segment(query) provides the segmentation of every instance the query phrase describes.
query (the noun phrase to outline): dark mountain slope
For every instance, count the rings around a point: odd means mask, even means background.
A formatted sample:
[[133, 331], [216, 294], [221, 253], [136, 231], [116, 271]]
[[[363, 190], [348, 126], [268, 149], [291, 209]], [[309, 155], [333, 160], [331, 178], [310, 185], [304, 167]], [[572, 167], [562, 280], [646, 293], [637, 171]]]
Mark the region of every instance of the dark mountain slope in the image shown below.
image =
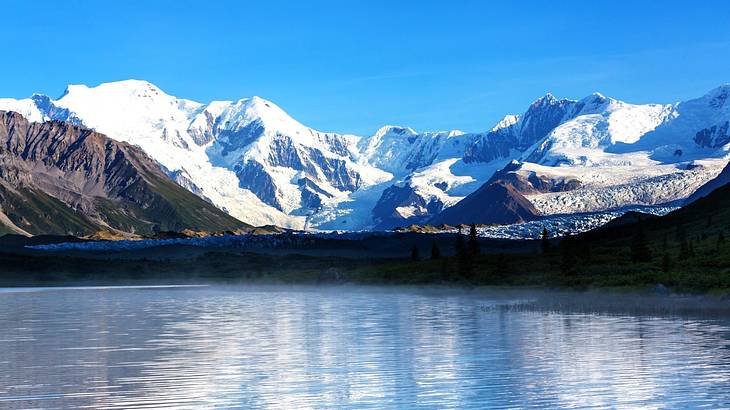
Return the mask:
[[160, 230], [223, 230], [247, 226], [181, 187], [167, 177], [153, 160], [136, 147], [112, 139], [88, 129], [58, 121], [31, 123], [17, 113], [0, 111], [0, 224], [5, 226], [4, 230], [22, 233], [87, 234], [104, 228], [144, 234]]
[[683, 236], [688, 241], [698, 240], [704, 238], [716, 238], [721, 233], [727, 235], [730, 228], [730, 184], [726, 184], [716, 189], [705, 196], [701, 197], [677, 210], [661, 217], [636, 214], [631, 216], [636, 220], [626, 223], [610, 223], [600, 228], [578, 235], [589, 243], [597, 245], [620, 246], [626, 246], [628, 239], [636, 235], [640, 231], [644, 232], [650, 244], [652, 244], [655, 251], [661, 251], [667, 242], [670, 248], [677, 245]]
[[538, 219], [539, 215], [537, 209], [519, 192], [511, 184], [501, 181], [494, 181], [486, 184], [453, 206], [444, 210], [431, 219], [430, 223], [436, 225], [443, 223], [453, 225], [466, 223], [491, 224], [501, 224], [518, 223]]
[[478, 189], [451, 207], [445, 209], [431, 219], [429, 223], [434, 225], [447, 224], [451, 225], [476, 223], [481, 224], [502, 224], [519, 223], [539, 219], [539, 213], [529, 200], [527, 200], [521, 192], [535, 192], [536, 188], [532, 186], [530, 182], [520, 180], [511, 172], [519, 169], [520, 165], [513, 162], [494, 174], [489, 180]]
[[695, 191], [685, 202], [685, 204], [689, 204], [701, 198], [706, 196], [712, 192], [716, 189], [730, 183], [730, 164], [728, 164], [717, 177], [709, 181]]

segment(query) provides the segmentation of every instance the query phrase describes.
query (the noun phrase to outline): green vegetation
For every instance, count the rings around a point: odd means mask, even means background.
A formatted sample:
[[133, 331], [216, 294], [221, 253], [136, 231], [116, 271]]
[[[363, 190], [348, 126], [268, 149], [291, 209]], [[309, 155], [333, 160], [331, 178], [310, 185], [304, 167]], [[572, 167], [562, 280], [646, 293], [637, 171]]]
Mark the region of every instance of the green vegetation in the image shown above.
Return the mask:
[[[108, 199], [96, 198], [96, 206], [100, 217], [109, 225], [126, 232], [131, 232], [143, 235], [148, 235], [161, 231], [181, 231], [185, 229], [213, 231], [231, 230], [248, 226], [220, 210], [214, 206], [186, 190], [170, 180], [155, 177], [155, 175], [145, 175], [150, 181], [140, 180], [131, 185], [120, 195], [128, 201], [112, 201]], [[144, 207], [138, 204], [143, 201]]]
[[76, 211], [57, 199], [50, 196], [39, 190], [35, 190], [19, 187], [13, 191], [7, 189], [0, 185], [0, 198], [4, 212], [15, 225], [33, 234], [40, 234], [50, 232], [62, 234], [81, 235], [93, 232], [99, 229], [97, 225], [82, 214]]
[[433, 260], [437, 260], [441, 258], [441, 252], [439, 247], [436, 241], [434, 240], [432, 241], [431, 252], [431, 259]]
[[0, 236], [7, 234], [14, 234], [15, 232], [13, 230], [6, 226], [1, 223], [0, 224]]
[[[316, 283], [322, 279], [323, 272], [336, 269], [347, 282], [371, 284], [418, 284], [447, 283], [456, 285], [525, 286], [581, 288], [598, 287], [619, 287], [648, 288], [658, 284], [682, 291], [730, 290], [730, 245], [717, 246], [717, 236], [708, 235], [707, 239], [698, 241], [695, 247], [695, 256], [684, 259], [669, 255], [679, 255], [680, 244], [669, 239], [666, 253], [656, 252], [649, 262], [633, 262], [630, 241], [621, 246], [610, 244], [591, 247], [589, 252], [580, 249], [575, 238], [565, 240], [548, 253], [539, 252], [539, 244], [535, 243], [530, 252], [492, 252], [469, 256], [467, 252], [456, 255], [441, 255], [437, 258], [413, 258], [413, 247], [405, 250], [400, 258], [374, 257], [370, 258], [309, 256], [298, 254], [277, 255], [229, 250], [212, 251], [187, 258], [145, 257], [125, 259], [110, 257], [99, 259], [54, 254], [29, 256], [25, 255], [0, 254], [0, 285], [10, 285], [91, 282], [161, 282], [165, 283], [234, 282]], [[651, 244], [652, 249], [661, 246], [660, 242]], [[424, 245], [432, 242], [426, 234]]]
[[[80, 212], [61, 201], [40, 190], [21, 187], [11, 190], [0, 185], [0, 202], [3, 210], [14, 224], [32, 234], [64, 234], [81, 236], [108, 229], [105, 224], [122, 231], [146, 235], [161, 231], [181, 231], [185, 229], [215, 231], [231, 230], [248, 226], [210, 204], [171, 181], [155, 178], [153, 190], [147, 182], [138, 181], [125, 192], [126, 201], [114, 201], [100, 197], [95, 198], [93, 215]], [[0, 224], [0, 234], [13, 233], [10, 229]], [[141, 201], [145, 201], [144, 207], [137, 204]]]
[[[432, 284], [523, 286], [582, 288], [599, 287], [664, 288], [657, 285], [681, 291], [730, 291], [730, 244], [725, 240], [730, 223], [730, 185], [693, 204], [660, 218], [637, 214], [628, 214], [600, 229], [559, 239], [550, 239], [547, 230], [540, 240], [524, 241], [485, 240], [477, 238], [475, 226], [467, 234], [437, 234], [403, 233], [388, 235], [375, 234], [356, 240], [337, 238], [303, 238], [283, 246], [244, 252], [234, 247], [213, 251], [185, 246], [152, 248], [146, 252], [129, 252], [125, 255], [89, 253], [50, 254], [30, 251], [0, 253], [0, 282], [5, 285], [62, 283], [92, 281], [146, 281], [172, 283], [221, 281], [226, 282], [257, 281], [285, 283], [337, 282], [342, 281], [373, 284]], [[282, 234], [280, 243], [285, 243], [288, 237]], [[422, 257], [430, 247], [430, 258]]]

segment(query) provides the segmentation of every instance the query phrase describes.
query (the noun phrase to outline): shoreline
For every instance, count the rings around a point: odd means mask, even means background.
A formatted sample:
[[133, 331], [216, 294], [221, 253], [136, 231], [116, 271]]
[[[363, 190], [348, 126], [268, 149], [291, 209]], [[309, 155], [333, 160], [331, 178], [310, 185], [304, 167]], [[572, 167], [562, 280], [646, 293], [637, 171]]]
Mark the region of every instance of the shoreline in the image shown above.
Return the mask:
[[666, 288], [662, 290], [635, 288], [598, 287], [583, 289], [525, 286], [471, 286], [460, 284], [360, 284], [351, 282], [333, 283], [289, 283], [265, 281], [253, 282], [166, 283], [138, 282], [115, 283], [94, 281], [69, 283], [44, 283], [37, 286], [10, 286], [0, 285], [0, 297], [10, 294], [61, 291], [168, 290], [188, 290], [258, 292], [300, 291], [309, 292], [328, 292], [332, 291], [357, 293], [384, 292], [397, 294], [412, 293], [427, 297], [440, 297], [459, 296], [491, 302], [487, 305], [479, 305], [481, 312], [498, 311], [549, 312], [596, 314], [680, 316], [709, 315], [730, 318], [730, 292], [712, 292], [698, 293], [676, 292]]

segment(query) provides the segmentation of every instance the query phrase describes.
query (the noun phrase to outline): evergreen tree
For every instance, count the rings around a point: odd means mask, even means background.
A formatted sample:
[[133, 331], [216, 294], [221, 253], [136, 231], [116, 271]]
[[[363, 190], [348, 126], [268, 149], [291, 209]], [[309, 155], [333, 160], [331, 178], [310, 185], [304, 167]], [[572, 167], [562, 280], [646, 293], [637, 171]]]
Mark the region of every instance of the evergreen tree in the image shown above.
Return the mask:
[[472, 261], [469, 255], [469, 253], [465, 246], [461, 224], [456, 237], [456, 242], [455, 247], [457, 262], [458, 273], [461, 277], [468, 278], [472, 277]]
[[563, 239], [560, 244], [561, 266], [561, 271], [565, 274], [575, 273], [574, 272], [577, 265], [577, 260], [575, 254], [575, 246], [574, 239], [570, 235], [566, 235]]
[[464, 239], [462, 233], [462, 229], [459, 225], [457, 234], [455, 240], [455, 245], [454, 247], [456, 256], [459, 257], [465, 252], [464, 245]]
[[690, 240], [689, 242], [688, 255], [690, 258], [695, 256], [694, 245], [694, 241]]
[[631, 248], [631, 258], [632, 262], [637, 263], [647, 262], [651, 261], [651, 251], [648, 245], [643, 229], [639, 228], [632, 241]]
[[682, 238], [686, 238], [686, 232], [683, 225], [679, 224], [675, 226], [675, 239], [677, 242], [681, 242]]
[[708, 227], [708, 228], [712, 226], [712, 214], [708, 215], [708, 217], [706, 227]]
[[443, 281], [449, 281], [453, 280], [451, 272], [449, 269], [449, 266], [446, 259], [442, 259], [441, 264], [440, 270], [441, 272], [441, 277]]
[[469, 257], [474, 258], [480, 254], [480, 247], [477, 235], [476, 225], [472, 222], [470, 229], [469, 236], [468, 249]]
[[591, 261], [591, 249], [590, 245], [586, 240], [576, 242], [577, 252], [576, 250], [577, 255], [582, 262], [587, 263]]
[[508, 261], [504, 253], [499, 253], [496, 260], [495, 265], [495, 277], [498, 278], [507, 276], [509, 272], [509, 266]]
[[717, 248], [718, 250], [724, 245], [725, 241], [724, 232], [722, 231], [720, 232], [719, 233], [717, 239]]
[[414, 244], [411, 251], [411, 260], [414, 261], [419, 261], [420, 259], [420, 253], [418, 247]]
[[690, 257], [690, 253], [689, 244], [686, 235], [686, 233], [682, 227], [677, 227], [677, 238], [680, 244], [679, 259], [684, 260]]
[[440, 259], [441, 255], [440, 249], [439, 248], [435, 240], [432, 241], [431, 254], [431, 259], [434, 260]]
[[664, 273], [669, 272], [671, 268], [671, 259], [669, 254], [668, 253], [664, 253], [662, 259], [661, 268]]
[[468, 279], [472, 278], [474, 273], [473, 268], [473, 259], [469, 256], [468, 252], [464, 251], [460, 256], [458, 262], [459, 274], [464, 278]]
[[544, 227], [541, 237], [541, 249], [542, 253], [546, 253], [550, 252], [551, 248], [548, 231], [546, 227]]
[[668, 241], [667, 234], [665, 234], [663, 235], [662, 244], [662, 250], [666, 252], [666, 251], [668, 247]]

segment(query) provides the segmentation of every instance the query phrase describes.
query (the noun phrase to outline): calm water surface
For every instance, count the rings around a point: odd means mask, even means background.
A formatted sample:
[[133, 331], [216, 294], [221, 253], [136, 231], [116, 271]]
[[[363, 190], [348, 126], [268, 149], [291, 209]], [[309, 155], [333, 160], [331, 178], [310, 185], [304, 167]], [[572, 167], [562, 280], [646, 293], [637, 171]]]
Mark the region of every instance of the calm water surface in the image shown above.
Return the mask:
[[722, 318], [689, 318], [631, 315], [588, 314], [509, 308], [520, 300], [506, 296], [496, 297], [468, 291], [404, 290], [369, 288], [270, 288], [168, 288], [128, 289], [0, 290], [0, 408], [371, 408], [416, 407], [501, 408], [534, 407], [550, 408], [623, 407], [657, 408], [730, 407], [730, 321]]

